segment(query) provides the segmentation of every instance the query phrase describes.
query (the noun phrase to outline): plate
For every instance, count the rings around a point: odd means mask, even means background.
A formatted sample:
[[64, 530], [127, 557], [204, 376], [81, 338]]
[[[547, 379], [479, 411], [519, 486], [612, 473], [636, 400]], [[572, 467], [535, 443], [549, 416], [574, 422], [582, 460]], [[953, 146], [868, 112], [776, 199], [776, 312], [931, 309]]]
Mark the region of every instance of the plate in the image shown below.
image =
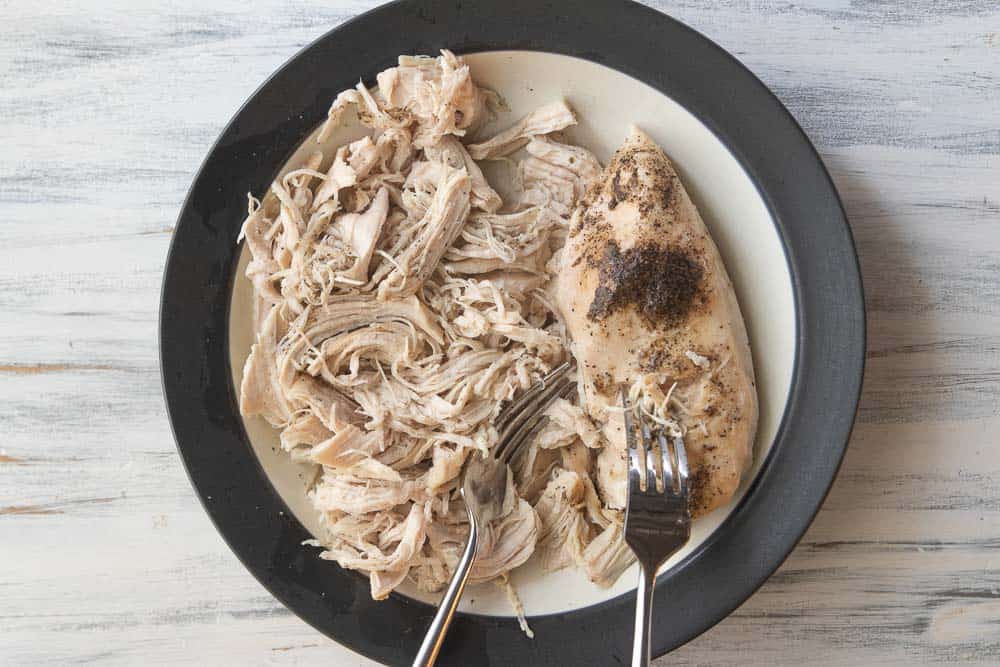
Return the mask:
[[[835, 189], [808, 139], [773, 95], [738, 62], [698, 33], [648, 8], [625, 2], [575, 2], [573, 16], [559, 16], [548, 4], [518, 1], [476, 3], [474, 8], [434, 2], [399, 2], [383, 6], [337, 28], [297, 55], [256, 92], [230, 123], [202, 166], [178, 220], [164, 278], [161, 318], [161, 353], [165, 396], [178, 445], [193, 484], [218, 529], [247, 568], [283, 603], [321, 631], [354, 650], [386, 663], [405, 664], [412, 658], [433, 612], [433, 599], [405, 587], [382, 603], [370, 600], [367, 579], [319, 559], [316, 550], [300, 546], [317, 522], [303, 495], [305, 471], [276, 449], [277, 434], [262, 421], [240, 418], [235, 389], [250, 344], [249, 283], [241, 277], [245, 254], [235, 243], [248, 192], [263, 193], [273, 178], [316, 146], [312, 138], [335, 94], [393, 64], [399, 53], [433, 53], [444, 46], [466, 56], [478, 81], [501, 92], [513, 111], [498, 119], [499, 126], [556, 97], [565, 97], [581, 118], [570, 137], [606, 161], [634, 122], [652, 135], [670, 154], [715, 238], [734, 282], [750, 334], [762, 403], [754, 469], [732, 503], [698, 522], [690, 545], [667, 563], [658, 580], [653, 652], [662, 654], [710, 627], [748, 597], [784, 559], [811, 521], [836, 473], [852, 424], [862, 377], [864, 341], [863, 296], [853, 243]], [[604, 664], [626, 660], [630, 650], [634, 576], [628, 572], [610, 589], [599, 589], [574, 570], [545, 574], [530, 566], [515, 573], [536, 639], [528, 640], [513, 621], [504, 596], [488, 585], [469, 589], [440, 664]], [[353, 132], [348, 125], [331, 142], [338, 145]]]

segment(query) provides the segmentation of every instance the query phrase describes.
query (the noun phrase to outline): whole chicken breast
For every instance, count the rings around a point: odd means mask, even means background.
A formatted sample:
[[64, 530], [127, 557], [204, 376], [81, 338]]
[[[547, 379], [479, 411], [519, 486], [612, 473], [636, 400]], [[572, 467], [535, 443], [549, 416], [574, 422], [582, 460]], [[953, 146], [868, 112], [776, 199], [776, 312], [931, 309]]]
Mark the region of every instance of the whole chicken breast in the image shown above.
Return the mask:
[[565, 323], [580, 370], [587, 412], [601, 425], [607, 442], [597, 458], [598, 488], [607, 506], [624, 509], [627, 495], [625, 438], [619, 398], [623, 385], [662, 421], [683, 431], [692, 475], [692, 513], [701, 516], [731, 499], [751, 461], [758, 413], [753, 367], [745, 327], [732, 285], [714, 242], [666, 154], [642, 131], [634, 129], [575, 211], [554, 287], [556, 305]]

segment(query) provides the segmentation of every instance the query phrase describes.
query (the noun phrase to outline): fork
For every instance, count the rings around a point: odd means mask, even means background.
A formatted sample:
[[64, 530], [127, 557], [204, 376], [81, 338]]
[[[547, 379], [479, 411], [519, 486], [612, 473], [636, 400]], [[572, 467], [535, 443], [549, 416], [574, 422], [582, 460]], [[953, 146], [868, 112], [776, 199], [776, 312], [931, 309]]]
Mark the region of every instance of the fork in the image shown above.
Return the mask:
[[501, 412], [494, 425], [499, 435], [491, 456], [473, 456], [464, 467], [460, 493], [465, 502], [470, 528], [466, 547], [414, 661], [414, 667], [431, 667], [435, 662], [475, 561], [479, 535], [484, 526], [497, 516], [503, 505], [506, 492], [509, 464], [519, 449], [535, 435], [543, 424], [543, 413], [556, 399], [564, 395], [573, 385], [569, 375], [571, 364], [567, 362], [550, 372]]
[[625, 540], [635, 554], [640, 566], [637, 596], [632, 661], [632, 667], [646, 667], [650, 661], [652, 602], [657, 570], [667, 559], [687, 542], [690, 536], [690, 523], [688, 469], [684, 443], [681, 436], [669, 437], [658, 428], [656, 435], [659, 455], [654, 454], [653, 429], [641, 411], [637, 412], [641, 442], [637, 444], [633, 410], [628, 403], [624, 386], [621, 390], [628, 455], [628, 497], [625, 518]]

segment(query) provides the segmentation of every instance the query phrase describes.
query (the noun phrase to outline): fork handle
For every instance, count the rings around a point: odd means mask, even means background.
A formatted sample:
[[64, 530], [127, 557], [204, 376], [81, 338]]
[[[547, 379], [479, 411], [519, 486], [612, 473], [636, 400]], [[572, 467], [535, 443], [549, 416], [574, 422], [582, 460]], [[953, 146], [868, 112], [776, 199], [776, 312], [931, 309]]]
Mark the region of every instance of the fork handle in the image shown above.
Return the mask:
[[440, 604], [437, 612], [430, 626], [413, 663], [413, 667], [432, 667], [435, 663], [469, 577], [476, 554], [478, 538], [478, 531], [475, 518], [467, 507], [470, 528], [468, 542]]
[[650, 660], [651, 627], [653, 594], [656, 576], [656, 571], [648, 569], [644, 564], [640, 564], [636, 606], [634, 637], [632, 660], [632, 667], [648, 667]]

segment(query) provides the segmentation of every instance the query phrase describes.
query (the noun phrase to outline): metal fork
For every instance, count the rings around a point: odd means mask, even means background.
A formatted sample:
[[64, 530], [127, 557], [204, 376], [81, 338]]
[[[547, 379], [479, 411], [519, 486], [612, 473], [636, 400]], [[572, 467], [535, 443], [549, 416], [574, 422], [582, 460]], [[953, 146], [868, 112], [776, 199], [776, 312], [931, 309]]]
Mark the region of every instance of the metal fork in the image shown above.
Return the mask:
[[460, 493], [466, 504], [470, 528], [467, 544], [424, 640], [413, 663], [414, 667], [430, 667], [436, 660], [466, 584], [477, 554], [478, 538], [482, 528], [499, 514], [506, 496], [508, 467], [516, 452], [537, 433], [543, 423], [543, 412], [558, 398], [574, 385], [569, 378], [570, 363], [565, 363], [549, 373], [501, 412], [495, 424], [499, 437], [491, 456], [473, 456], [465, 465]]
[[[652, 602], [657, 570], [667, 559], [687, 542], [690, 536], [688, 465], [682, 436], [669, 437], [658, 428], [654, 444], [653, 429], [641, 411], [637, 411], [641, 441], [637, 443], [632, 407], [628, 405], [626, 389], [621, 389], [628, 455], [628, 498], [625, 519], [625, 540], [635, 554], [640, 566], [636, 608], [632, 663], [633, 667], [646, 667], [650, 661]], [[653, 450], [658, 447], [658, 456]]]

